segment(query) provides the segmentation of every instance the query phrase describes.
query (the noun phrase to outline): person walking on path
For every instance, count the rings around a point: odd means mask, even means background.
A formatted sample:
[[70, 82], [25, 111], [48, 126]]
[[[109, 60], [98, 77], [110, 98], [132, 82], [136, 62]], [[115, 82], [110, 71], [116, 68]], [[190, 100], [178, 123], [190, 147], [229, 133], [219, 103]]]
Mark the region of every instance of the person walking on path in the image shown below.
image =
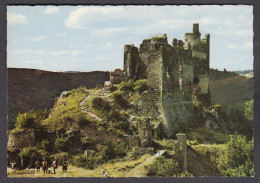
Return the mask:
[[45, 159], [42, 163], [42, 167], [44, 174], [47, 173], [48, 165], [47, 161]]
[[106, 171], [103, 171], [103, 176], [105, 177], [109, 177]]
[[54, 171], [58, 168], [58, 164], [57, 160], [54, 160], [52, 164], [53, 169], [54, 173], [55, 175], [56, 173], [56, 171]]
[[40, 170], [40, 162], [37, 158], [37, 162], [36, 160], [35, 164], [37, 172], [41, 171]]
[[62, 163], [62, 168], [64, 173], [65, 172], [66, 173], [68, 165], [68, 164], [66, 160]]

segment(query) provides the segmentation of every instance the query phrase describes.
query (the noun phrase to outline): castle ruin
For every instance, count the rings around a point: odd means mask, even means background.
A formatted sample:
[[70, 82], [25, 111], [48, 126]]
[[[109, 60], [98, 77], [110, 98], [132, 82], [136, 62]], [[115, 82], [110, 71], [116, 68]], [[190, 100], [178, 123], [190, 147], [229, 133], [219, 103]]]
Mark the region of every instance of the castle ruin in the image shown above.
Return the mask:
[[199, 30], [199, 24], [195, 24], [193, 24], [193, 32], [185, 34], [185, 41], [173, 39], [171, 46], [168, 42], [166, 33], [165, 35], [158, 37], [158, 36], [143, 40], [139, 49], [133, 45], [124, 45], [124, 71], [126, 76], [130, 79], [147, 79], [150, 86], [159, 91], [159, 99], [158, 104], [160, 109], [161, 117], [164, 122], [164, 126], [167, 134], [172, 134], [177, 127], [191, 122], [193, 112], [194, 102], [199, 102], [206, 106], [210, 104], [209, 79], [210, 38], [210, 34], [206, 34], [202, 40]]

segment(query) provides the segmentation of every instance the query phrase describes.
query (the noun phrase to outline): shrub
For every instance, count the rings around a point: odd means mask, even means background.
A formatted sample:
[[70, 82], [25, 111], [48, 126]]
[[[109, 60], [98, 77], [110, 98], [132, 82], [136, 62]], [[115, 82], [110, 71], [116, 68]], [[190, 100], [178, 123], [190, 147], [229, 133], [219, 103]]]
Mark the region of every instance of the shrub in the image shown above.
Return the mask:
[[79, 113], [76, 117], [75, 115], [75, 121], [77, 124], [79, 128], [83, 127], [90, 123], [90, 122], [84, 115], [80, 114]]
[[25, 147], [27, 148], [23, 148], [21, 152], [20, 151], [19, 156], [23, 158], [24, 160], [24, 165], [26, 168], [29, 164], [30, 167], [31, 163], [31, 162], [35, 162], [36, 160], [41, 158], [41, 156], [39, 152], [37, 151], [35, 147]]
[[141, 92], [145, 91], [149, 89], [148, 83], [149, 82], [145, 79], [141, 80], [137, 80], [134, 84], [134, 90], [140, 92], [138, 93], [143, 93]]
[[62, 151], [66, 151], [67, 149], [67, 143], [68, 139], [64, 137], [59, 137], [61, 138], [57, 138], [54, 143], [55, 148], [58, 150]]
[[123, 157], [125, 156], [128, 150], [128, 146], [125, 143], [113, 144], [109, 141], [108, 141], [103, 144], [105, 145], [98, 145], [97, 148], [98, 151], [95, 156], [96, 160], [101, 163], [114, 158]]
[[119, 85], [120, 91], [134, 92], [132, 91], [134, 91], [133, 87], [134, 89], [134, 82], [135, 81], [131, 80], [127, 82], [126, 81], [122, 81]]
[[15, 128], [36, 128], [38, 127], [40, 122], [44, 119], [48, 117], [49, 112], [46, 110], [42, 111], [38, 111], [33, 109], [28, 112], [23, 113], [19, 113], [16, 118]]
[[180, 169], [179, 164], [178, 162], [174, 160], [169, 158], [164, 158], [166, 157], [162, 156], [158, 158], [153, 164], [148, 167], [150, 172], [148, 173], [152, 176], [172, 176], [177, 174], [180, 173]]
[[123, 107], [127, 107], [128, 105], [128, 103], [126, 99], [125, 100], [121, 92], [114, 92], [112, 96], [113, 100], [115, 104], [120, 106]]
[[246, 137], [244, 136], [239, 135], [237, 136], [230, 136], [230, 139], [227, 144], [227, 148], [226, 152], [221, 155], [218, 162], [218, 166], [222, 174], [226, 176], [253, 176], [254, 172], [254, 152], [253, 154], [254, 145], [253, 140], [249, 141], [250, 142], [246, 141]]
[[104, 100], [100, 97], [96, 97], [92, 99], [92, 106], [94, 109], [101, 110], [110, 110], [110, 106], [108, 102]]
[[96, 168], [98, 164], [96, 162], [94, 157], [87, 157], [83, 154], [81, 154], [79, 155], [74, 156], [70, 159], [70, 163], [75, 166], [80, 167], [82, 167], [88, 169], [94, 169]]
[[49, 151], [51, 150], [51, 145], [49, 141], [50, 140], [42, 140], [40, 146], [41, 144], [41, 146], [44, 150]]
[[249, 139], [251, 139], [253, 134], [253, 100], [242, 103], [238, 103], [233, 107], [229, 110], [227, 115], [228, 117], [228, 123], [229, 131], [231, 134], [235, 134], [237, 133], [245, 136]]

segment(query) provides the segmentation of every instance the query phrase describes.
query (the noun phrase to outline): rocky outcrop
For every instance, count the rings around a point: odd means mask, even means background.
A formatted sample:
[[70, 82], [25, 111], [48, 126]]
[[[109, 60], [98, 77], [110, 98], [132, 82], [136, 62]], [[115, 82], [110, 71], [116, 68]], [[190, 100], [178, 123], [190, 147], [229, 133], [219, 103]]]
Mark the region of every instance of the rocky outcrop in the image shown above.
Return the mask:
[[27, 129], [18, 131], [12, 132], [10, 132], [8, 138], [9, 136], [8, 143], [8, 149], [22, 148], [27, 147], [31, 147], [35, 145], [35, 131], [32, 129]]

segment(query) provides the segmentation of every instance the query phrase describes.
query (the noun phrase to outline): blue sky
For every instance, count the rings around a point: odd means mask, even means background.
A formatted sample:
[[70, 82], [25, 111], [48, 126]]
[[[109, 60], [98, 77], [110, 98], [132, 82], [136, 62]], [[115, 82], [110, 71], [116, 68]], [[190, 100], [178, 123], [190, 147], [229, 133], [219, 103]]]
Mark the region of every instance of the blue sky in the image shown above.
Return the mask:
[[184, 34], [187, 32], [192, 32], [192, 23], [199, 23], [202, 37], [207, 33], [211, 34], [210, 67], [213, 68], [232, 70], [244, 70], [253, 68], [253, 7], [244, 5], [230, 6], [215, 6], [212, 5], [208, 6], [8, 6], [7, 17], [7, 67], [32, 68], [53, 71], [88, 71], [99, 70], [110, 71], [116, 68], [123, 68], [123, 46], [126, 44], [134, 44], [139, 47], [143, 39], [156, 35], [167, 34], [170, 45], [173, 38], [184, 40]]

